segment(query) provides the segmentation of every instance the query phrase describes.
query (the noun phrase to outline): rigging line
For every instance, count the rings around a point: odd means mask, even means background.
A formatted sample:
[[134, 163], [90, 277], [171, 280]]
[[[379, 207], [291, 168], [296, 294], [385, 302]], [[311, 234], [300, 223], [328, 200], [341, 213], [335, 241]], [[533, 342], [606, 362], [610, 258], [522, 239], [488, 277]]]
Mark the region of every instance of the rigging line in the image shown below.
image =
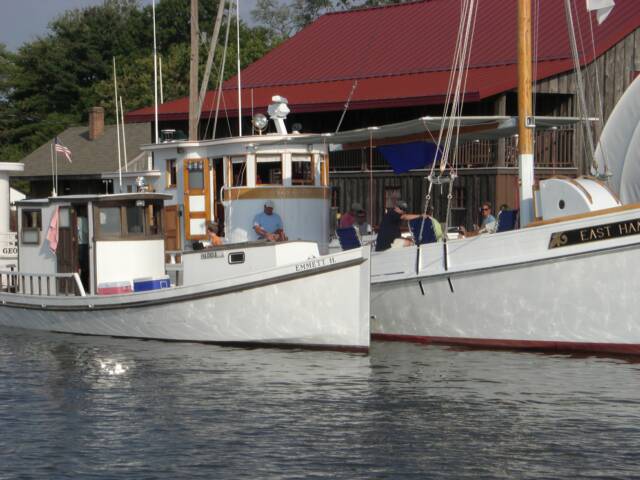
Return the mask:
[[[217, 87], [214, 91], [214, 95], [211, 96], [211, 99], [208, 105], [208, 110], [207, 121], [204, 132], [206, 133], [211, 123], [212, 116], [214, 111], [214, 101], [216, 101], [219, 93]], [[222, 67], [223, 63], [219, 64], [216, 71], [216, 73], [220, 79], [223, 74]], [[212, 138], [215, 138], [215, 129], [212, 133]]]
[[468, 4], [468, 8], [465, 11], [466, 17], [466, 21], [464, 25], [463, 40], [457, 66], [456, 84], [454, 98], [452, 102], [451, 113], [449, 120], [445, 141], [445, 151], [440, 164], [440, 173], [443, 174], [450, 156], [452, 139], [457, 126], [461, 121], [459, 115], [463, 104], [462, 85], [465, 78], [465, 68], [468, 64], [470, 53], [470, 35], [472, 30], [473, 20], [475, 17], [475, 0], [471, 0]]
[[232, 17], [231, 12], [231, 4], [227, 12], [227, 26], [225, 36], [225, 41], [224, 45], [222, 65], [220, 70], [220, 74], [218, 86], [218, 94], [216, 102], [216, 106], [214, 118], [214, 123], [212, 135], [212, 139], [214, 139], [216, 134], [219, 112], [220, 102], [222, 95], [222, 86], [224, 75], [224, 71], [226, 63], [226, 59], [227, 55], [230, 26]]
[[[576, 38], [573, 20], [573, 16], [571, 4], [571, 0], [565, 0], [565, 9], [566, 19], [569, 30], [569, 36], [573, 59], [577, 85], [579, 112], [581, 117], [586, 118], [587, 112], [583, 81], [578, 56]], [[588, 144], [586, 146], [587, 154], [590, 158], [591, 162], [591, 170], [594, 170], [595, 161], [592, 132], [588, 124], [584, 120], [581, 124]]]
[[358, 84], [358, 80], [356, 79], [353, 84], [344, 107], [343, 111], [338, 123], [335, 133], [338, 133], [341, 125], [348, 109], [353, 95]]
[[452, 136], [455, 129], [456, 119], [459, 112], [461, 90], [462, 88], [462, 79], [464, 75], [464, 69], [465, 61], [468, 49], [469, 39], [469, 23], [471, 19], [471, 15], [472, 1], [468, 3], [466, 10], [466, 21], [464, 25], [463, 38], [457, 64], [456, 79], [456, 84], [451, 109], [445, 141], [445, 153], [440, 164], [440, 172], [443, 174], [450, 156]]
[[[604, 114], [603, 97], [600, 82], [600, 77], [597, 59], [596, 56], [596, 43], [593, 25], [593, 20], [590, 12], [588, 15], [589, 20], [590, 34], [592, 50], [592, 63], [594, 70], [596, 93], [596, 98], [595, 102], [598, 116], [599, 118], [597, 124], [601, 132], [603, 127], [604, 119]], [[609, 173], [608, 160], [608, 153], [603, 144], [601, 150], [604, 167], [604, 174], [606, 177]], [[602, 139], [600, 136], [599, 143], [602, 143]]]
[[[532, 114], [535, 116], [537, 100], [538, 74], [539, 39], [540, 8], [540, 0], [535, 0], [534, 15], [535, 20], [534, 23], [533, 46], [533, 71], [532, 94]], [[534, 143], [535, 141], [535, 134], [534, 136]]]
[[[464, 104], [464, 92], [466, 92], [466, 85], [467, 85], [469, 69], [471, 53], [475, 36], [475, 28], [477, 17], [477, 2], [473, 14], [473, 22], [472, 22], [469, 40], [469, 51], [467, 57], [466, 64], [463, 71], [464, 78], [462, 88], [463, 93], [460, 100], [459, 113], [461, 116]], [[457, 173], [459, 138], [460, 139], [459, 133], [461, 126], [461, 120], [457, 122], [456, 138], [454, 152], [454, 156], [451, 169]]]

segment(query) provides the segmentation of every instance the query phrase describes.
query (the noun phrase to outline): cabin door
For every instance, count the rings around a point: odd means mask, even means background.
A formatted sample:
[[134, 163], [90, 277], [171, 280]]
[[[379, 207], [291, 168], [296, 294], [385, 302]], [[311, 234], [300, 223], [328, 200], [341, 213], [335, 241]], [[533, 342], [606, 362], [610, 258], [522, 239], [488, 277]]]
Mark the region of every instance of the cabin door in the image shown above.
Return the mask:
[[188, 240], [202, 240], [206, 238], [206, 226], [207, 222], [211, 217], [211, 173], [208, 159], [185, 159], [183, 172], [184, 180], [184, 212], [185, 238]]
[[[69, 207], [59, 207], [58, 232], [58, 243], [56, 251], [57, 265], [57, 273], [72, 273], [77, 272], [79, 267], [78, 262], [77, 218], [75, 210]], [[63, 278], [57, 280], [57, 292], [64, 294], [75, 295], [75, 281], [71, 278]]]
[[177, 251], [181, 249], [180, 240], [179, 206], [175, 205], [173, 206], [166, 206], [164, 209], [164, 217], [163, 222], [165, 230], [165, 251]]

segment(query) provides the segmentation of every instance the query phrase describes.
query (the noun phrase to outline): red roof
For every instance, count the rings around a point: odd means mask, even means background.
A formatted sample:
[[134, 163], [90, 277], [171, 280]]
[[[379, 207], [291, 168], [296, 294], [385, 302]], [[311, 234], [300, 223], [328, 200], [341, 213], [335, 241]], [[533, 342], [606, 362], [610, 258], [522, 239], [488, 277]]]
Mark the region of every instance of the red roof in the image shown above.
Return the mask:
[[[264, 110], [275, 94], [287, 97], [292, 111], [297, 113], [341, 110], [352, 89], [354, 81], [359, 81], [350, 103], [350, 109], [393, 107], [444, 103], [460, 14], [460, 2], [451, 0], [425, 0], [411, 3], [327, 14], [242, 71], [243, 92], [242, 103], [244, 116], [251, 113], [252, 94], [254, 109]], [[482, 0], [479, 5], [465, 98], [476, 101], [516, 87], [516, 1]], [[537, 24], [539, 40], [537, 44], [537, 77], [544, 78], [569, 70], [572, 65], [563, 1], [537, 2], [541, 10], [534, 20], [534, 36]], [[612, 13], [600, 27], [592, 18], [597, 55], [601, 54], [640, 26], [640, 11], [637, 0], [618, 0]], [[582, 63], [588, 63], [593, 57], [589, 19], [584, 0], [579, 0], [577, 16], [582, 41], [577, 41], [584, 49]], [[188, 97], [162, 104], [159, 114], [163, 120], [188, 118]], [[237, 97], [235, 78], [225, 83], [221, 115], [237, 116]], [[147, 121], [153, 118], [153, 108], [149, 107], [127, 113], [127, 121]], [[209, 91], [203, 109], [204, 118], [215, 108], [215, 94]]]

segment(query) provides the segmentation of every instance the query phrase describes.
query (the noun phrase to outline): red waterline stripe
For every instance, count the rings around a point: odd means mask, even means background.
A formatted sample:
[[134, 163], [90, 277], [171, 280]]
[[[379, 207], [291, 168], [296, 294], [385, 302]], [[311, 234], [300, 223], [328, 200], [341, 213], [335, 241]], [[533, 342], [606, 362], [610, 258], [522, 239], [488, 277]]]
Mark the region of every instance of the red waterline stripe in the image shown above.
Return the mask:
[[640, 355], [640, 344], [602, 343], [594, 343], [572, 342], [515, 340], [507, 339], [483, 339], [448, 337], [419, 336], [376, 333], [371, 335], [373, 340], [406, 342], [417, 343], [450, 345], [483, 348], [491, 348], [514, 349], [546, 351], [561, 352], [590, 352], [632, 355]]

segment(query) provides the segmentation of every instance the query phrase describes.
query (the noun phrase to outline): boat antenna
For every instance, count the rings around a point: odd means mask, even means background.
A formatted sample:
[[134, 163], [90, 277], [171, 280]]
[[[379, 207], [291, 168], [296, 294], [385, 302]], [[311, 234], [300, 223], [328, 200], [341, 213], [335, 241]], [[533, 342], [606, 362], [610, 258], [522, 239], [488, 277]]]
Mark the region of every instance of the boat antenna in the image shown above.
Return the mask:
[[154, 73], [154, 110], [155, 132], [155, 144], [159, 143], [158, 109], [158, 58], [157, 53], [156, 30], [155, 2], [155, 0], [153, 0], [152, 5], [153, 29], [153, 51]]
[[239, 134], [240, 138], [243, 135], [242, 130], [242, 109], [241, 86], [241, 81], [240, 58], [240, 22], [239, 1], [241, 0], [236, 0], [236, 21], [237, 49], [237, 72], [238, 94], [238, 122]]
[[114, 89], [114, 102], [116, 110], [115, 114], [116, 116], [116, 126], [117, 144], [118, 162], [119, 182], [119, 187], [122, 192], [122, 167], [120, 138], [119, 119], [118, 93], [117, 84], [116, 60], [114, 55], [113, 60], [113, 67]]
[[123, 151], [124, 161], [124, 167], [126, 173], [128, 170], [128, 162], [126, 144], [126, 139], [124, 119], [123, 111], [122, 96], [119, 97], [120, 115], [120, 124], [122, 132]]
[[160, 104], [164, 104], [163, 88], [163, 84], [162, 63], [162, 57], [160, 56], [158, 57], [159, 67], [159, 78], [160, 98]]
[[349, 107], [350, 103], [351, 100], [356, 88], [357, 88], [358, 83], [357, 79], [355, 79], [353, 84], [344, 107], [343, 111], [338, 123], [335, 133], [338, 133], [346, 113]]

